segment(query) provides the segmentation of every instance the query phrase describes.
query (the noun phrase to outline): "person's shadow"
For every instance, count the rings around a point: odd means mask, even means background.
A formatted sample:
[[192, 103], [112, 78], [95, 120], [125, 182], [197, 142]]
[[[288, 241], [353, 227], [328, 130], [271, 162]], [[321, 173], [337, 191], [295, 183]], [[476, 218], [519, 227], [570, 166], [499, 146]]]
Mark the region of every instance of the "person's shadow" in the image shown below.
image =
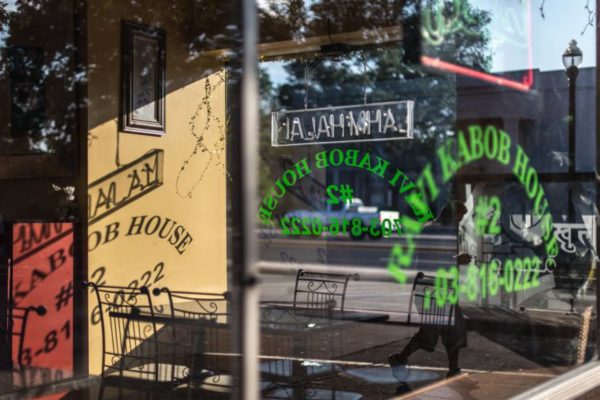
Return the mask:
[[408, 384], [406, 383], [402, 383], [396, 388], [395, 395], [400, 395], [412, 392], [412, 390]]

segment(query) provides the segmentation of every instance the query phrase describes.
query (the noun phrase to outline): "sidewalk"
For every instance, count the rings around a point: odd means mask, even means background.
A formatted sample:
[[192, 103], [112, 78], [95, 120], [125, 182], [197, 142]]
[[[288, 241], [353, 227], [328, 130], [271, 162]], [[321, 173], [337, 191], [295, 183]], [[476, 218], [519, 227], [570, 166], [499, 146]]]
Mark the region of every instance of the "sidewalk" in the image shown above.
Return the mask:
[[535, 374], [516, 371], [512, 373], [491, 372], [487, 373], [465, 373], [446, 380], [439, 381], [430, 385], [400, 396], [394, 397], [395, 400], [407, 400], [411, 399], [430, 400], [466, 400], [464, 399], [477, 400], [506, 399], [523, 392], [547, 380], [551, 379], [554, 375]]

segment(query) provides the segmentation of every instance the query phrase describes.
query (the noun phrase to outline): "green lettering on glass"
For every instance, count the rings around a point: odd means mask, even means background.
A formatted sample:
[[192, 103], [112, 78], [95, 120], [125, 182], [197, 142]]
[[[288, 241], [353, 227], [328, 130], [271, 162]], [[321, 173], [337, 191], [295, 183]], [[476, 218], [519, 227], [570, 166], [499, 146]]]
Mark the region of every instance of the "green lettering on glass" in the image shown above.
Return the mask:
[[475, 208], [475, 222], [476, 234], [481, 236], [487, 234], [495, 235], [500, 233], [501, 229], [498, 223], [501, 213], [501, 200], [496, 196], [479, 196], [477, 204]]
[[454, 265], [448, 269], [439, 268], [436, 273], [433, 293], [438, 307], [442, 307], [447, 304], [458, 305], [460, 295], [466, 296], [468, 300], [472, 302], [478, 299], [482, 300], [496, 295], [502, 290], [506, 293], [510, 293], [529, 290], [540, 286], [539, 278], [541, 262], [538, 256], [530, 257], [511, 259], [506, 260], [501, 276], [499, 272], [501, 268], [496, 260], [482, 264], [479, 268], [474, 264], [470, 264], [467, 268], [465, 280], [461, 283], [458, 267]]

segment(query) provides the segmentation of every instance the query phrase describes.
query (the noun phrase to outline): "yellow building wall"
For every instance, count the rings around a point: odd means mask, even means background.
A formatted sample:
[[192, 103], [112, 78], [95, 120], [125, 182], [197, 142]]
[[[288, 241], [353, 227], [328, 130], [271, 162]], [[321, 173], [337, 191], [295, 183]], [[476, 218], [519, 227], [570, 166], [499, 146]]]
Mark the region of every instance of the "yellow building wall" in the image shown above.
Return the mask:
[[[225, 75], [217, 63], [197, 58], [188, 51], [189, 35], [172, 16], [173, 3], [162, 13], [138, 7], [134, 9], [126, 2], [107, 2], [101, 0], [90, 0], [88, 8], [88, 56], [90, 71], [88, 87], [88, 160], [89, 250], [89, 281], [113, 285], [162, 287], [167, 286], [172, 289], [221, 292], [227, 290], [226, 246]], [[120, 80], [121, 20], [127, 20], [153, 26], [157, 24], [166, 31], [167, 94], [166, 99], [166, 134], [161, 137], [118, 132]], [[101, 365], [101, 332], [95, 312], [96, 298], [90, 295], [89, 356], [90, 373], [99, 373]], [[144, 222], [138, 235], [138, 225], [144, 215]], [[159, 236], [164, 223], [164, 239]], [[171, 235], [166, 235], [172, 224]], [[124, 198], [135, 199], [127, 203]], [[160, 157], [164, 165], [160, 169]]]

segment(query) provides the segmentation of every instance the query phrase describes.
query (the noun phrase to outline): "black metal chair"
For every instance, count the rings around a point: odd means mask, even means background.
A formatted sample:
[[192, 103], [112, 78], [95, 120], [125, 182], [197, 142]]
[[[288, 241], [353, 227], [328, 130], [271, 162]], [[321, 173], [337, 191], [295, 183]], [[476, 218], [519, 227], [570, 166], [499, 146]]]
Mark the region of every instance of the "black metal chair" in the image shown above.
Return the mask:
[[[343, 314], [345, 309], [345, 299], [349, 280], [360, 281], [360, 274], [348, 274], [326, 273], [307, 271], [300, 269], [297, 274], [295, 285], [293, 305], [295, 313], [304, 318], [308, 317], [327, 318], [331, 319], [334, 318], [334, 313], [338, 312]], [[335, 332], [331, 330], [323, 333], [328, 336], [327, 342], [332, 349], [341, 344], [338, 338], [335, 337]]]
[[46, 315], [47, 311], [45, 307], [41, 306], [11, 307], [7, 321], [7, 326], [0, 326], [0, 331], [2, 331], [5, 340], [10, 340], [13, 345], [16, 337], [17, 355], [15, 360], [12, 359], [14, 353], [9, 355], [12, 345], [7, 345], [5, 349], [9, 352], [4, 355], [8, 360], [7, 368], [13, 371], [10, 383], [6, 382], [7, 384], [12, 385], [13, 389], [26, 389], [30, 384], [27, 376], [31, 376], [31, 372], [26, 369], [30, 367], [35, 368], [31, 365], [33, 354], [25, 346], [25, 340], [29, 327], [29, 319], [32, 313], [41, 317]]
[[[194, 329], [191, 325], [183, 327], [177, 324], [172, 325], [172, 330], [168, 330], [171, 335], [160, 340], [172, 340], [179, 349], [179, 353], [187, 357], [186, 364], [191, 366], [190, 378], [188, 382], [178, 387], [179, 395], [191, 399], [200, 398], [221, 399], [230, 399], [232, 392], [233, 378], [231, 374], [232, 366], [232, 339], [230, 331], [231, 296], [230, 292], [215, 293], [182, 291], [174, 291], [165, 287], [153, 289], [154, 296], [166, 295], [167, 299], [168, 309], [160, 312], [168, 314], [174, 318], [180, 318], [210, 321], [215, 324], [201, 324], [199, 329]], [[262, 390], [265, 393], [280, 387], [269, 382], [260, 382]], [[178, 356], [178, 361], [183, 360]]]
[[173, 317], [179, 317], [193, 319], [219, 320], [227, 317], [230, 309], [230, 304], [231, 296], [230, 292], [215, 293], [205, 292], [177, 291], [173, 291], [166, 287], [153, 289], [153, 295], [158, 296], [165, 293], [168, 300], [169, 309], [161, 313], [168, 313]]
[[[103, 398], [104, 390], [106, 386], [116, 387], [120, 390], [131, 389], [141, 392], [148, 390], [171, 390], [182, 382], [186, 381], [189, 374], [189, 368], [183, 365], [165, 362], [161, 355], [160, 346], [166, 345], [158, 340], [159, 328], [153, 319], [154, 311], [151, 297], [147, 287], [135, 288], [116, 286], [98, 285], [88, 282], [84, 284], [93, 289], [100, 309], [100, 321], [102, 333], [102, 385], [99, 398]], [[142, 315], [149, 318], [138, 318]]]
[[204, 320], [213, 324], [199, 324], [196, 328], [192, 325], [172, 324], [160, 337], [161, 342], [170, 342], [174, 345], [175, 351], [173, 355], [176, 361], [188, 365], [191, 369], [188, 382], [180, 386], [179, 390], [194, 391], [194, 396], [198, 395], [198, 390], [215, 394], [231, 394], [231, 358], [222, 354], [231, 352], [231, 342], [227, 317], [231, 309], [229, 292], [217, 293], [182, 291], [175, 291], [164, 287], [153, 289], [154, 296], [166, 296], [167, 309], [162, 310], [161, 314], [177, 318], [197, 320]]
[[325, 273], [307, 271], [300, 269], [297, 274], [295, 286], [293, 306], [296, 311], [315, 315], [330, 316], [335, 311], [344, 312], [345, 299], [348, 283], [350, 279], [357, 281], [361, 278], [358, 274], [347, 274]]
[[[455, 316], [454, 311], [455, 306], [445, 300], [443, 305], [438, 305], [436, 289], [435, 288], [435, 276], [427, 275], [420, 271], [416, 276], [414, 280], [409, 303], [408, 316], [407, 321], [409, 325], [431, 325], [441, 327], [445, 327], [453, 325]], [[447, 287], [447, 292], [444, 296], [445, 299], [453, 293], [453, 288]], [[420, 318], [416, 320], [413, 317], [413, 304]]]
[[12, 307], [11, 312], [11, 320], [8, 327], [9, 336], [17, 339], [18, 346], [17, 361], [18, 367], [21, 371], [26, 367], [28, 367], [31, 362], [29, 355], [25, 358], [24, 344], [27, 331], [29, 316], [33, 313], [39, 316], [44, 316], [48, 312], [44, 306], [29, 306], [27, 307]]

